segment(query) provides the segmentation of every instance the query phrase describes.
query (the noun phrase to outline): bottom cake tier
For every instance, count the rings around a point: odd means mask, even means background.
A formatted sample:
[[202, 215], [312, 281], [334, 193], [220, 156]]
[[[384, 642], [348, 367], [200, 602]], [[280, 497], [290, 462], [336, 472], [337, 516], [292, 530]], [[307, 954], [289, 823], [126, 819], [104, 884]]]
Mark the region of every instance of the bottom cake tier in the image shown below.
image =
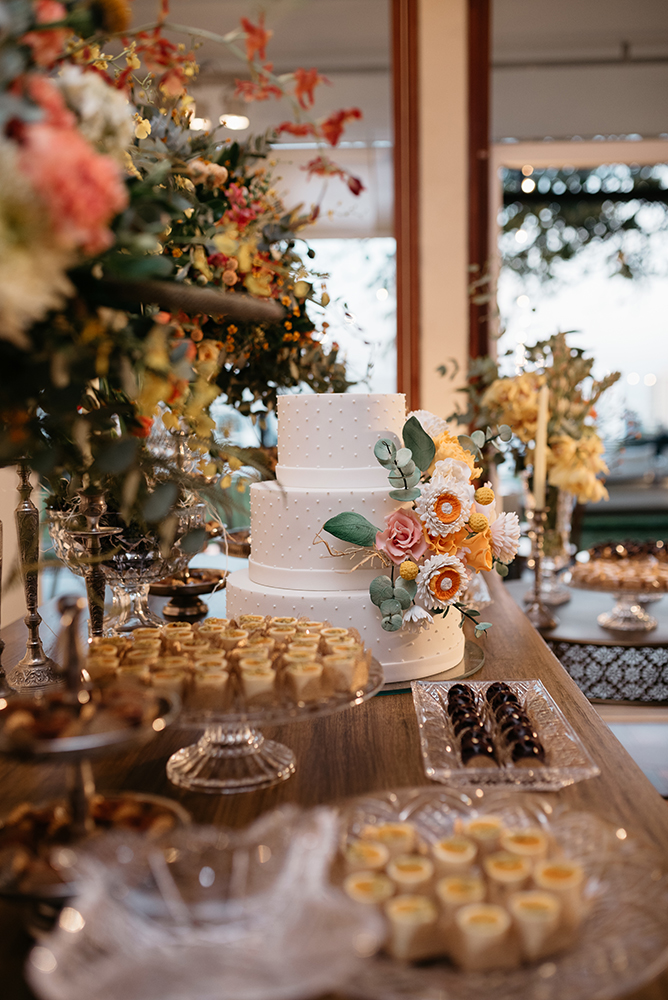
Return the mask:
[[438, 616], [429, 628], [414, 633], [405, 629], [395, 632], [382, 630], [379, 609], [371, 603], [368, 591], [314, 591], [306, 593], [261, 586], [250, 581], [247, 569], [232, 573], [227, 582], [227, 616], [231, 618], [243, 613], [279, 616], [307, 617], [314, 620], [329, 620], [332, 625], [357, 629], [364, 643], [382, 665], [387, 683], [426, 677], [455, 667], [464, 657], [465, 636], [459, 627], [460, 615], [454, 608], [446, 617]]

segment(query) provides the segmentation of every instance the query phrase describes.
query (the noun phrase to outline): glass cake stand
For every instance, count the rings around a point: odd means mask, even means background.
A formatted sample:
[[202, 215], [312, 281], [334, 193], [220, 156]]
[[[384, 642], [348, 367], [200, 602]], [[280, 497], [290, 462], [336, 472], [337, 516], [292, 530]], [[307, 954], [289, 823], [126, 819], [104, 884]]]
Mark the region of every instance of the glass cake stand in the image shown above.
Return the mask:
[[646, 611], [641, 602], [646, 598], [660, 596], [668, 591], [664, 590], [642, 591], [638, 589], [625, 589], [616, 584], [587, 584], [576, 580], [570, 580], [569, 586], [575, 589], [580, 589], [603, 593], [609, 593], [615, 596], [616, 602], [612, 609], [597, 616], [597, 622], [601, 627], [616, 631], [639, 632], [646, 632], [654, 630], [658, 624], [657, 619]]
[[296, 702], [287, 698], [268, 705], [222, 712], [190, 711], [186, 702], [178, 724], [205, 730], [197, 743], [183, 748], [172, 755], [167, 764], [167, 776], [172, 783], [190, 791], [218, 794], [230, 794], [251, 791], [271, 786], [289, 778], [295, 772], [295, 756], [292, 750], [279, 742], [264, 739], [260, 727], [307, 720], [334, 713], [358, 705], [374, 696], [383, 687], [384, 679], [382, 668], [376, 660], [371, 660], [367, 682], [355, 691], [339, 692], [306, 702]]
[[[180, 706], [176, 698], [151, 691], [151, 696], [156, 703], [156, 712], [150, 720], [137, 725], [119, 724], [98, 732], [83, 733], [75, 736], [15, 741], [12, 735], [5, 732], [5, 720], [3, 716], [13, 699], [0, 699], [0, 754], [5, 757], [30, 763], [63, 764], [68, 768], [68, 793], [65, 805], [70, 817], [69, 832], [65, 842], [53, 844], [53, 849], [60, 848], [61, 855], [68, 842], [81, 841], [97, 830], [92, 814], [92, 805], [96, 792], [90, 759], [147, 742], [176, 719]], [[28, 868], [30, 888], [21, 889], [14, 863], [16, 851], [3, 850], [0, 865], [0, 897], [38, 903], [38, 907], [30, 916], [31, 925], [46, 926], [58, 912], [48, 908], [46, 901], [63, 901], [75, 893], [75, 887], [63, 879], [53, 879], [41, 883], [29, 874], [36, 861], [44, 867], [42, 855], [36, 853]], [[162, 813], [169, 813], [177, 826], [189, 822], [191, 816], [177, 803], [162, 797], [122, 791], [102, 795], [105, 804], [121, 799], [133, 802], [147, 809], [157, 809]], [[79, 693], [81, 704], [87, 691], [83, 687]], [[0, 820], [0, 841], [6, 824]], [[22, 849], [20, 843], [12, 843], [19, 853]], [[53, 801], [46, 808], [62, 804]], [[48, 699], [47, 693], [35, 701]]]

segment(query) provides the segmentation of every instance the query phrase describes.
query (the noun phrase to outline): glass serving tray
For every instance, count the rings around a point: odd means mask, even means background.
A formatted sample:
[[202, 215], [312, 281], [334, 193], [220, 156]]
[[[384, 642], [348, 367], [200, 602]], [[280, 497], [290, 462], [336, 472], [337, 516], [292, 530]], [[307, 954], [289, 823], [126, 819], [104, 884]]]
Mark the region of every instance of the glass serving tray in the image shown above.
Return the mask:
[[457, 821], [485, 814], [498, 815], [508, 827], [540, 826], [567, 856], [584, 866], [586, 880], [583, 896], [587, 912], [573, 946], [548, 958], [510, 970], [481, 973], [459, 971], [445, 959], [413, 966], [381, 955], [369, 959], [345, 986], [345, 995], [366, 1000], [574, 1000], [607, 1000], [626, 995], [657, 976], [668, 964], [668, 877], [655, 853], [621, 828], [617, 829], [592, 814], [567, 810], [536, 795], [519, 794], [514, 790], [477, 790], [473, 795], [432, 787], [405, 789], [353, 800], [342, 805], [342, 842], [357, 835], [369, 823], [404, 821], [415, 823], [421, 841], [428, 844], [453, 833]]
[[[459, 743], [446, 710], [448, 691], [455, 682], [413, 681], [412, 690], [420, 733], [420, 741], [426, 776], [456, 788], [512, 786], [532, 791], [553, 791], [598, 775], [600, 771], [560, 709], [539, 680], [505, 681], [518, 697], [535, 726], [546, 753], [546, 764], [522, 768], [513, 764], [504, 753], [504, 743], [497, 729], [491, 729], [500, 758], [499, 767], [464, 767], [459, 752]], [[479, 705], [484, 702], [486, 690], [494, 681], [467, 681], [466, 685], [474, 694]], [[491, 728], [491, 712], [484, 716], [487, 728]]]

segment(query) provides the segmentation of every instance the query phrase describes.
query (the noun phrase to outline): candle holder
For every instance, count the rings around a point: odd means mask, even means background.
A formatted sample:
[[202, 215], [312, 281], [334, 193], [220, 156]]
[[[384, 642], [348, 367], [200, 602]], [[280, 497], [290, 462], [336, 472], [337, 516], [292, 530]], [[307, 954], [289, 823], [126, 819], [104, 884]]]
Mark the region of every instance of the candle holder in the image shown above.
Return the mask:
[[543, 541], [546, 521], [549, 508], [534, 508], [533, 515], [533, 539], [532, 556], [534, 563], [535, 576], [533, 597], [531, 603], [525, 612], [532, 625], [539, 630], [547, 630], [555, 628], [559, 623], [558, 619], [550, 612], [544, 603], [541, 595], [542, 585], [542, 573]]
[[99, 523], [101, 518], [108, 510], [103, 493], [88, 493], [82, 490], [79, 494], [81, 501], [80, 513], [86, 520], [86, 530], [70, 530], [66, 532], [74, 539], [83, 543], [87, 553], [87, 564], [84, 572], [89, 610], [89, 631], [92, 638], [104, 636], [104, 603], [106, 580], [103, 568], [102, 539], [122, 533], [122, 528], [101, 527]]
[[[2, 665], [2, 655], [5, 648], [5, 641], [0, 637], [0, 697], [6, 697], [14, 691], [8, 683], [4, 668]], [[0, 522], [0, 609], [1, 607], [2, 581], [3, 545], [3, 529], [2, 522]]]
[[10, 673], [10, 685], [17, 690], [43, 687], [56, 682], [57, 663], [45, 654], [39, 635], [39, 626], [42, 620], [37, 610], [38, 602], [39, 530], [39, 512], [31, 498], [33, 488], [30, 479], [30, 469], [25, 460], [20, 460], [18, 467], [19, 482], [18, 491], [20, 500], [15, 512], [21, 570], [23, 579], [27, 613], [24, 621], [28, 629], [28, 637], [25, 655]]

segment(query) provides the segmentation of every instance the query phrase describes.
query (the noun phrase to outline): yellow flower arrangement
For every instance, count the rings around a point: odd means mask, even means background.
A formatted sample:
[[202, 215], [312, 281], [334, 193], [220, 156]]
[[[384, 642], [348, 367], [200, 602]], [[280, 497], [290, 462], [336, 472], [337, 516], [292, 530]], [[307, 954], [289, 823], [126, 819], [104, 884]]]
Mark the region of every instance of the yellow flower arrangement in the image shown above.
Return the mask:
[[525, 372], [513, 377], [497, 379], [488, 387], [482, 399], [482, 405], [494, 411], [498, 416], [498, 423], [507, 424], [524, 443], [534, 440], [536, 432], [538, 411], [538, 391], [545, 380], [544, 376], [534, 372]]
[[596, 433], [593, 430], [577, 441], [565, 434], [550, 437], [547, 456], [548, 468], [548, 482], [552, 485], [572, 493], [580, 503], [595, 502], [608, 498], [607, 490], [597, 477], [598, 473], [606, 473], [610, 471], [601, 457], [604, 451], [604, 445]]

